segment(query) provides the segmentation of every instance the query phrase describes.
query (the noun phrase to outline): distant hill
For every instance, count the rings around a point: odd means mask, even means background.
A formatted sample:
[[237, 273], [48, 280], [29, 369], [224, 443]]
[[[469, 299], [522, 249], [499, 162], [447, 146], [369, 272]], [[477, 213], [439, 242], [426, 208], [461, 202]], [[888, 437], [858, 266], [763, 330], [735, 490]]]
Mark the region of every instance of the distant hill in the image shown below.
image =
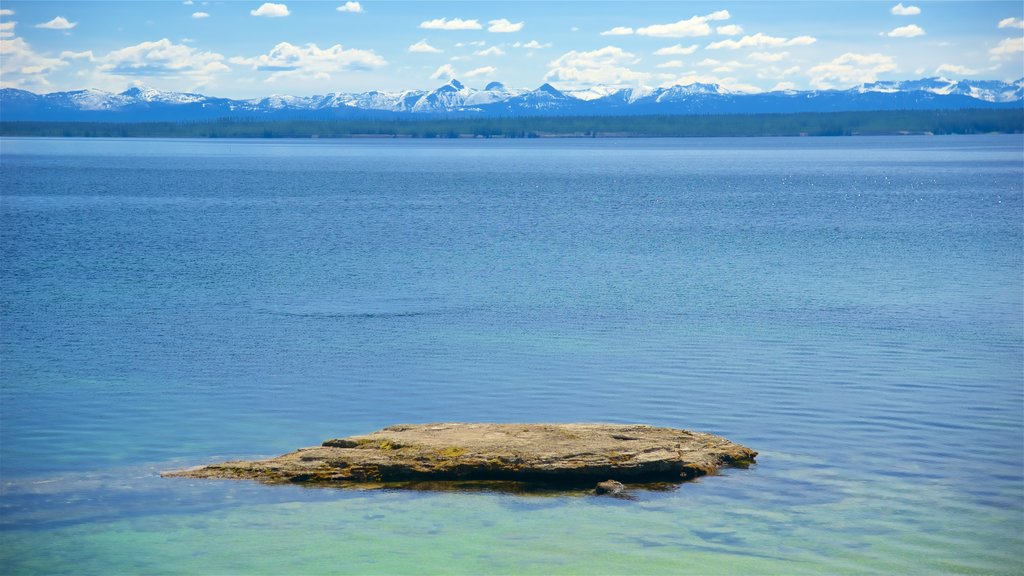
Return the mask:
[[533, 90], [513, 89], [495, 81], [478, 90], [454, 80], [433, 90], [377, 91], [306, 96], [274, 95], [258, 99], [238, 100], [188, 93], [167, 92], [139, 86], [117, 94], [92, 89], [40, 94], [9, 88], [0, 90], [0, 121], [113, 122], [180, 122], [236, 119], [272, 121], [302, 119], [332, 120], [353, 119], [403, 120], [441, 118], [503, 118], [527, 116], [552, 116], [719, 115], [911, 110], [1015, 109], [1024, 107], [1024, 78], [1015, 82], [959, 80], [928, 78], [917, 80], [875, 82], [844, 90], [780, 91], [750, 94], [729, 91], [716, 84], [694, 84], [653, 89], [616, 89], [600, 86], [577, 92], [564, 92], [547, 83]]

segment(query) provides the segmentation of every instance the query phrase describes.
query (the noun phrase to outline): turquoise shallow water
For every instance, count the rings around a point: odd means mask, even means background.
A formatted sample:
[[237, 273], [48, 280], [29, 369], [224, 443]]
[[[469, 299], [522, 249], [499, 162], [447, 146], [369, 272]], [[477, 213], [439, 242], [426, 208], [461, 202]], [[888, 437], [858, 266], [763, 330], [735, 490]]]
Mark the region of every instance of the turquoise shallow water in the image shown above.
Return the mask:
[[[1024, 542], [1024, 230], [1024, 139], [1018, 136], [880, 138], [504, 141], [203, 141], [3, 139], [0, 144], [0, 563], [11, 574], [50, 573], [1019, 573]], [[762, 452], [758, 465], [627, 501], [575, 496], [529, 497], [488, 493], [360, 492], [158, 478], [158, 471], [230, 458], [265, 456], [394, 423], [467, 420], [641, 422], [716, 432]]]

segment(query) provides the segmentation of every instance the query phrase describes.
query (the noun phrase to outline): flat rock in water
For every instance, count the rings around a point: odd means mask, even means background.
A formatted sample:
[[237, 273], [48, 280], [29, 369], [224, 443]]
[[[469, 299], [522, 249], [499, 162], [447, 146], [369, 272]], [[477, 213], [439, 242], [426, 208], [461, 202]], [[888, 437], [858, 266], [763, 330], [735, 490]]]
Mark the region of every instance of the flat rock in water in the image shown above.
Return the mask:
[[266, 482], [296, 482], [339, 485], [451, 481], [503, 481], [540, 483], [547, 485], [577, 485], [610, 479], [628, 483], [679, 482], [715, 472], [721, 466], [750, 464], [757, 452], [712, 434], [643, 425], [588, 424], [529, 424], [439, 423], [392, 426], [370, 434], [327, 440], [321, 446], [306, 448], [267, 460], [226, 462], [162, 474], [171, 477], [253, 479]]

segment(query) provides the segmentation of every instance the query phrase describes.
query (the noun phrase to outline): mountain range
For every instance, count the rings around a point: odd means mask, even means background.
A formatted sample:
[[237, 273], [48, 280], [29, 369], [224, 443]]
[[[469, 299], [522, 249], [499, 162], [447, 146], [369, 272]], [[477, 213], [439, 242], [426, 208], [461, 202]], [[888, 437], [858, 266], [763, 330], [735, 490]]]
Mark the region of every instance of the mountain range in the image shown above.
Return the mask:
[[302, 96], [276, 95], [255, 99], [241, 100], [136, 87], [117, 94], [93, 89], [38, 94], [13, 88], [0, 89], [0, 121], [104, 121], [123, 122], [168, 121], [198, 121], [231, 118], [268, 120], [306, 118], [311, 119], [457, 117], [586, 116], [730, 114], [994, 108], [1020, 108], [1024, 103], [1024, 78], [1014, 82], [953, 80], [938, 77], [904, 81], [879, 81], [843, 90], [777, 91], [750, 94], [730, 91], [716, 84], [695, 83], [664, 88], [636, 88], [616, 89], [600, 86], [578, 91], [561, 91], [547, 83], [533, 90], [509, 88], [499, 82], [491, 82], [481, 89], [468, 88], [456, 79], [433, 90], [379, 91]]

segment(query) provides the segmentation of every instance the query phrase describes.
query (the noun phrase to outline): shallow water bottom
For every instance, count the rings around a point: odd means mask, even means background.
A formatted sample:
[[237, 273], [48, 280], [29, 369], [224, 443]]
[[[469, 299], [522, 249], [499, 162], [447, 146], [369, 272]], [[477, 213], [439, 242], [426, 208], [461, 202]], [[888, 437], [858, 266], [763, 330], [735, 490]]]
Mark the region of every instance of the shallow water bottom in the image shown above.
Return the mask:
[[164, 479], [150, 469], [121, 469], [114, 475], [70, 475], [43, 482], [8, 483], [0, 562], [8, 574], [105, 573], [114, 565], [123, 573], [170, 574], [424, 574], [573, 574], [628, 573], [634, 574], [1013, 573], [1019, 568], [1019, 514], [962, 498], [956, 488], [896, 478], [884, 484], [850, 476], [826, 462], [770, 452], [749, 469], [727, 469], [667, 491], [635, 490], [630, 500], [583, 494], [512, 494], [476, 491], [440, 492], [387, 489], [359, 490], [220, 480]]

